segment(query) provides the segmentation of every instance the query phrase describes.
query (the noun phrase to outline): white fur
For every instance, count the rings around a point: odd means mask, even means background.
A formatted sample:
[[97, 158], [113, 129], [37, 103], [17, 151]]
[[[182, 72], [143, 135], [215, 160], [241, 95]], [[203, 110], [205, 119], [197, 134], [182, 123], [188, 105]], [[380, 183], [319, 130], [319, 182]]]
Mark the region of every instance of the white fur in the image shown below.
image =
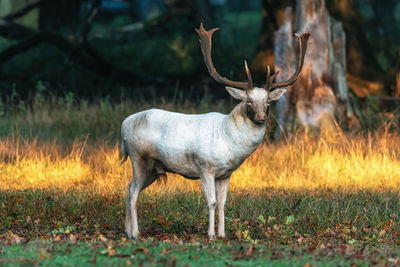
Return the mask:
[[[210, 113], [198, 115], [191, 115], [172, 112], [156, 109], [147, 110], [131, 115], [123, 121], [121, 131], [123, 142], [121, 146], [124, 154], [124, 162], [128, 154], [133, 164], [134, 174], [134, 180], [128, 185], [127, 200], [126, 231], [129, 237], [135, 238], [139, 235], [136, 206], [139, 192], [149, 185], [160, 175], [170, 172], [176, 173], [191, 179], [201, 179], [209, 209], [209, 227], [208, 234], [211, 239], [215, 238], [214, 222], [215, 214], [215, 208], [218, 207], [219, 220], [218, 227], [218, 236], [225, 237], [224, 222], [224, 208], [229, 181], [232, 172], [237, 169], [246, 158], [251, 155], [261, 142], [265, 134], [267, 126], [266, 121], [262, 123], [255, 123], [247, 116], [246, 105], [243, 100], [229, 115], [218, 113]], [[268, 96], [264, 89], [256, 88], [251, 92], [254, 98], [266, 107]]]

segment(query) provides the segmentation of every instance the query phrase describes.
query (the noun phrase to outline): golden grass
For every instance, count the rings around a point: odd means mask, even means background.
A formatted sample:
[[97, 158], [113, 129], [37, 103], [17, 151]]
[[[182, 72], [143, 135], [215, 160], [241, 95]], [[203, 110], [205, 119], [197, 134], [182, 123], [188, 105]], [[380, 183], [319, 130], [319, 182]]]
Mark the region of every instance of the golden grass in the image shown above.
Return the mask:
[[[232, 176], [230, 189], [246, 190], [267, 188], [291, 190], [310, 190], [322, 188], [326, 189], [351, 191], [363, 189], [376, 190], [400, 190], [400, 136], [383, 132], [374, 136], [348, 138], [342, 135], [332, 138], [320, 138], [319, 140], [296, 137], [291, 141], [270, 144], [264, 143], [242, 165]], [[112, 191], [125, 192], [126, 185], [132, 176], [132, 168], [129, 161], [120, 167], [119, 163], [121, 158], [119, 150], [119, 144], [108, 144], [86, 145], [86, 142], [77, 142], [68, 149], [54, 142], [39, 143], [35, 140], [21, 140], [10, 138], [5, 138], [0, 141], [0, 190], [18, 190], [30, 188], [47, 188], [91, 190], [104, 193]], [[146, 190], [153, 193], [188, 190], [202, 190], [199, 182], [184, 179], [173, 174], [169, 174], [167, 183], [155, 183]]]

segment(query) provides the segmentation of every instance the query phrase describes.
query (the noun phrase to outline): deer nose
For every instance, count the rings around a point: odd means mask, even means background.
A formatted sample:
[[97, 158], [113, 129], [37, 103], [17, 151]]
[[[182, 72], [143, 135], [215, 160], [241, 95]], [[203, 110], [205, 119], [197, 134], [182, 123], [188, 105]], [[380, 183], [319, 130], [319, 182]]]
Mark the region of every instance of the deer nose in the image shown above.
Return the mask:
[[262, 121], [266, 120], [266, 115], [264, 114], [256, 114], [256, 119]]

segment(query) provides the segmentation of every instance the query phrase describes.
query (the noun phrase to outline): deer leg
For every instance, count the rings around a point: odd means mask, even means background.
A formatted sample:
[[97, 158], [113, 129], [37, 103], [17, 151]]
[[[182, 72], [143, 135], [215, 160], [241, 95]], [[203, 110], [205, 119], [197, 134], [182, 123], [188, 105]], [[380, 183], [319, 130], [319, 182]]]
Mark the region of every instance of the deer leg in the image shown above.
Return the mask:
[[125, 230], [129, 238], [137, 238], [139, 235], [138, 219], [137, 210], [137, 202], [139, 195], [140, 191], [144, 188], [147, 179], [146, 170], [146, 162], [139, 157], [134, 157], [132, 160], [134, 179], [128, 184], [127, 193], [126, 221], [125, 222]]
[[221, 180], [217, 180], [216, 183], [217, 204], [218, 208], [218, 237], [225, 237], [225, 227], [224, 220], [225, 222], [224, 210], [227, 194], [229, 184], [230, 176], [228, 178]]
[[209, 174], [206, 174], [202, 175], [201, 180], [205, 194], [207, 201], [209, 212], [209, 224], [208, 235], [210, 240], [215, 240], [215, 216], [216, 200], [215, 179], [214, 175]]
[[128, 183], [127, 188], [126, 204], [126, 208], [125, 225], [125, 231], [129, 237], [131, 232], [132, 234], [132, 217], [130, 204], [131, 200], [131, 189], [130, 191], [132, 181]]

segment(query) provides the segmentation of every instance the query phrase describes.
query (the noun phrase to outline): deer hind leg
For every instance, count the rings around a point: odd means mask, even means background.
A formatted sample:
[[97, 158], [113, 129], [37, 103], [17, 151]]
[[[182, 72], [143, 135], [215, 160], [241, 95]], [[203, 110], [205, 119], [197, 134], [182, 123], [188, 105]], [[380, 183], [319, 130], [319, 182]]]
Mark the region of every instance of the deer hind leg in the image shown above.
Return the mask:
[[155, 180], [154, 175], [152, 177], [152, 160], [143, 160], [140, 156], [136, 156], [131, 158], [132, 163], [133, 167], [133, 173], [134, 179], [128, 184], [127, 191], [126, 211], [125, 226], [125, 231], [129, 238], [137, 238], [139, 235], [138, 219], [137, 210], [137, 203], [140, 191], [148, 186]]
[[214, 175], [208, 174], [204, 174], [201, 176], [201, 180], [207, 201], [209, 213], [209, 224], [208, 235], [210, 240], [215, 240], [215, 216], [216, 200], [215, 179]]
[[224, 210], [227, 194], [229, 184], [230, 176], [228, 178], [221, 180], [217, 180], [216, 183], [217, 204], [218, 208], [218, 237], [225, 237], [225, 227], [224, 220], [225, 222]]

